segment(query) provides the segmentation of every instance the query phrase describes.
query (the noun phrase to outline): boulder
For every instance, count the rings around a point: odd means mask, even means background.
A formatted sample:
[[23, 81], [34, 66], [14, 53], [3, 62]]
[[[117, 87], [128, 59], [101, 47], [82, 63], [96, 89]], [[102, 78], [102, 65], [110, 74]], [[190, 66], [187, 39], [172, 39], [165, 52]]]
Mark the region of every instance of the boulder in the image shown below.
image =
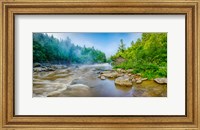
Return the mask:
[[100, 76], [101, 81], [102, 80], [105, 80], [106, 79], [105, 76]]
[[129, 78], [130, 77], [124, 76], [120, 77], [119, 77], [115, 79], [115, 84], [122, 86], [132, 86], [132, 83]]
[[115, 78], [119, 76], [117, 72], [111, 72], [107, 73], [104, 73], [101, 75], [109, 78]]
[[138, 84], [142, 83], [142, 80], [140, 79], [135, 82]]
[[160, 84], [167, 84], [167, 78], [158, 78], [154, 79], [154, 81]]

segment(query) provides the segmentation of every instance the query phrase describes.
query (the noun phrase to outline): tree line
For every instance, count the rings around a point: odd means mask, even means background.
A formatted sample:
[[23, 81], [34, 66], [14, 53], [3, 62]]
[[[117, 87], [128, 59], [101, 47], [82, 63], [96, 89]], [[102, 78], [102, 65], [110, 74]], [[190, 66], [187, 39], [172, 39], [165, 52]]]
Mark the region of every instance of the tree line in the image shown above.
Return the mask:
[[[133, 69], [133, 73], [139, 73], [144, 77], [148, 77], [146, 78], [151, 79], [157, 77], [167, 77], [167, 34], [165, 33], [143, 33], [141, 38], [139, 38], [136, 42], [132, 42], [130, 47], [126, 48], [125, 45], [122, 39], [119, 46], [118, 51], [115, 55], [111, 56], [111, 60], [114, 61], [113, 64], [115, 68], [132, 69]], [[116, 63], [115, 61], [120, 57], [124, 59], [125, 60], [121, 63], [117, 64]]]
[[105, 53], [101, 52], [103, 51], [98, 50], [93, 47], [82, 47], [74, 44], [68, 36], [65, 40], [60, 40], [54, 37], [53, 35], [51, 36], [48, 35], [43, 33], [33, 33], [33, 62], [46, 63], [65, 64], [73, 64], [71, 63], [77, 64], [81, 63], [82, 64], [101, 63], [106, 62], [106, 58]]

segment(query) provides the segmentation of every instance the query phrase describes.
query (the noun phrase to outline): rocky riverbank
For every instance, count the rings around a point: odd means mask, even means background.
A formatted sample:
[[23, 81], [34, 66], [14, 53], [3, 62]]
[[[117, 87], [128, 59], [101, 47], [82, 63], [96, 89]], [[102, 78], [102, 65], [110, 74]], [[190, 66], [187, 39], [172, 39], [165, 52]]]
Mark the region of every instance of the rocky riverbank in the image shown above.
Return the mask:
[[[100, 73], [98, 77], [103, 80], [107, 79], [105, 78], [110, 78], [114, 79], [115, 83], [115, 84], [123, 86], [125, 86], [129, 87], [133, 85], [133, 83], [135, 83], [139, 84], [146, 80], [148, 80], [147, 78], [143, 78], [140, 73], [134, 74], [132, 74], [133, 69], [125, 70], [121, 69], [117, 69], [115, 70], [100, 72]], [[167, 84], [167, 78], [158, 78], [154, 79], [155, 82], [161, 84]]]
[[[33, 96], [36, 97], [95, 97], [132, 97], [130, 96], [140, 97], [144, 96], [148, 97], [152, 97], [159, 96], [159, 97], [166, 96], [166, 78], [159, 78], [154, 80], [148, 80], [147, 78], [141, 77], [141, 74], [131, 74], [132, 70], [126, 70], [120, 69], [114, 70], [111, 65], [107, 64], [82, 65], [72, 65], [68, 66], [64, 65], [48, 65], [36, 64], [33, 69]], [[156, 81], [160, 82], [159, 85]]]

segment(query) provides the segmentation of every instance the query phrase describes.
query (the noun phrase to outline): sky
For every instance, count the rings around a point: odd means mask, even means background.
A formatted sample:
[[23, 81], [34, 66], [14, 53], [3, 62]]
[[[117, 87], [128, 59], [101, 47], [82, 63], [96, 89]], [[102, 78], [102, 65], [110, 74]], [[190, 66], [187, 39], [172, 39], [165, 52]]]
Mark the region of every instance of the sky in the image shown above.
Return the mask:
[[60, 40], [64, 40], [68, 37], [71, 39], [72, 43], [73, 43], [82, 47], [85, 45], [87, 47], [93, 47], [96, 49], [100, 50], [105, 53], [107, 58], [116, 53], [118, 49], [120, 43], [120, 39], [123, 39], [124, 44], [125, 42], [126, 47], [128, 47], [130, 46], [132, 41], [134, 41], [134, 42], [139, 38], [141, 38], [142, 33], [135, 33], [137, 32], [131, 33], [84, 33], [79, 33], [75, 32], [67, 33], [61, 32], [63, 33], [46, 33], [50, 36], [52, 36], [52, 35], [56, 38]]

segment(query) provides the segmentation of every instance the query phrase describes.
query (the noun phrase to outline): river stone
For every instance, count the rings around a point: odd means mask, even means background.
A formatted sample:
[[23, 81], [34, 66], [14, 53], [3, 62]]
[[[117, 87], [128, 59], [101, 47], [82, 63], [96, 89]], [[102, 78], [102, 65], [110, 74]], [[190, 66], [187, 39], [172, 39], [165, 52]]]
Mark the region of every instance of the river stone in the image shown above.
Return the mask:
[[142, 83], [142, 80], [140, 79], [136, 81], [137, 84]]
[[106, 79], [105, 76], [100, 76], [101, 81], [102, 80], [105, 80]]
[[140, 80], [144, 81], [148, 79], [149, 78], [143, 78]]
[[111, 72], [107, 73], [104, 73], [101, 75], [109, 78], [114, 78], [118, 77], [118, 73], [116, 72]]
[[154, 81], [160, 84], [167, 84], [167, 78], [158, 78], [154, 79]]
[[123, 77], [119, 77], [115, 79], [115, 84], [122, 86], [132, 86], [132, 82], [128, 79], [130, 78], [126, 76], [121, 76]]

